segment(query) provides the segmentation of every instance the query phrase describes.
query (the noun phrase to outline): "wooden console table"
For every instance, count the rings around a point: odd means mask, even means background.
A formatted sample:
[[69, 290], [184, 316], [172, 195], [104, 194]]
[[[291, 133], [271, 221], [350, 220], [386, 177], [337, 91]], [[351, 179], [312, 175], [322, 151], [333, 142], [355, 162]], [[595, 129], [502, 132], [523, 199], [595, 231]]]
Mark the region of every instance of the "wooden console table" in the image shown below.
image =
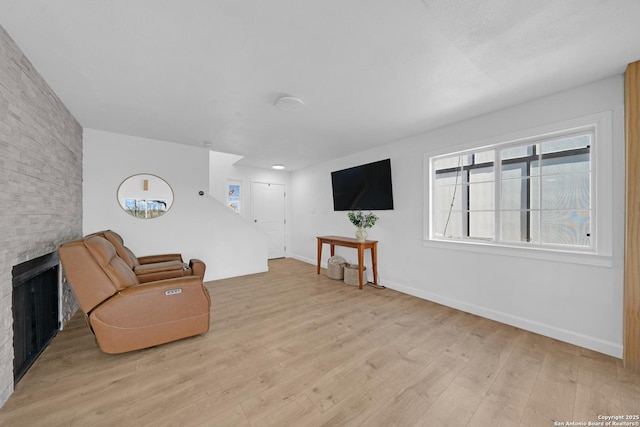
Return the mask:
[[317, 274], [320, 274], [321, 257], [323, 244], [329, 244], [331, 257], [335, 255], [335, 246], [339, 246], [356, 248], [358, 252], [359, 287], [361, 290], [363, 287], [364, 255], [364, 249], [370, 249], [371, 253], [373, 276], [373, 283], [377, 285], [377, 241], [371, 240], [360, 241], [354, 238], [343, 237], [339, 236], [319, 236], [317, 239]]

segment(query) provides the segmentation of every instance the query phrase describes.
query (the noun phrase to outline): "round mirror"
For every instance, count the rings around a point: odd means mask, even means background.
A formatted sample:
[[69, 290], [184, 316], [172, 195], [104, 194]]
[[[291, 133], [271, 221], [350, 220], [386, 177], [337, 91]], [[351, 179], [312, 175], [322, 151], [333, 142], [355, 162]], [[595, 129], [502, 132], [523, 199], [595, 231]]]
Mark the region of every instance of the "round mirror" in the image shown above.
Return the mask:
[[122, 182], [118, 189], [117, 196], [119, 204], [123, 210], [134, 217], [147, 219], [159, 217], [167, 212], [173, 204], [173, 191], [169, 184], [161, 178], [157, 176], [149, 174], [138, 174], [129, 177]]

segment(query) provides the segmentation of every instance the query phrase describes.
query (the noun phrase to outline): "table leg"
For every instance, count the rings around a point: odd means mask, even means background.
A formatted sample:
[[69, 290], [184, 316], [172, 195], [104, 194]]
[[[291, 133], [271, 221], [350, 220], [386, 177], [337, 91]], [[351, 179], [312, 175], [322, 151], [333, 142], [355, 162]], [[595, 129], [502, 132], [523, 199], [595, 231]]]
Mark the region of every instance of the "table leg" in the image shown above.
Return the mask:
[[319, 239], [317, 239], [317, 272], [318, 276], [320, 274], [321, 262], [322, 246], [323, 244], [321, 240]]
[[330, 244], [330, 255], [331, 257], [335, 256], [335, 246], [334, 244]]
[[358, 259], [359, 281], [359, 288], [363, 290], [363, 281], [364, 259], [364, 250], [361, 244], [358, 247]]
[[371, 248], [372, 265], [373, 283], [377, 285], [378, 284], [377, 271], [377, 246], [375, 243]]

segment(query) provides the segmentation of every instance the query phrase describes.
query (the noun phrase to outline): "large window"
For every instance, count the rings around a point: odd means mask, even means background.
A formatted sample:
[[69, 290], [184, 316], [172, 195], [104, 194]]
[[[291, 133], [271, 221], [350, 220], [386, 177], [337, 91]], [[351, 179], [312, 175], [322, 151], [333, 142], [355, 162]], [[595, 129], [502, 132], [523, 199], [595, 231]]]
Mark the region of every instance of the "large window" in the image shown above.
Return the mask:
[[431, 186], [430, 209], [430, 238], [437, 240], [492, 242], [508, 245], [535, 247], [567, 248], [573, 250], [592, 250], [594, 239], [594, 211], [592, 181], [595, 127], [592, 127], [487, 147], [477, 150], [457, 152], [430, 158], [430, 182]]

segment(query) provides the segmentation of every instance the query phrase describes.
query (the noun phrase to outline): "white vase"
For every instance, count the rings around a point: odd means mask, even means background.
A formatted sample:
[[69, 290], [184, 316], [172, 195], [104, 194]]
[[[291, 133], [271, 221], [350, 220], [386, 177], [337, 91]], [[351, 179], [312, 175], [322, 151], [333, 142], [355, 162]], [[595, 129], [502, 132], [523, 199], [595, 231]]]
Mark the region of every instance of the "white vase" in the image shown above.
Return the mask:
[[367, 238], [368, 234], [365, 228], [363, 227], [357, 227], [356, 229], [355, 236], [358, 241], [365, 241]]

